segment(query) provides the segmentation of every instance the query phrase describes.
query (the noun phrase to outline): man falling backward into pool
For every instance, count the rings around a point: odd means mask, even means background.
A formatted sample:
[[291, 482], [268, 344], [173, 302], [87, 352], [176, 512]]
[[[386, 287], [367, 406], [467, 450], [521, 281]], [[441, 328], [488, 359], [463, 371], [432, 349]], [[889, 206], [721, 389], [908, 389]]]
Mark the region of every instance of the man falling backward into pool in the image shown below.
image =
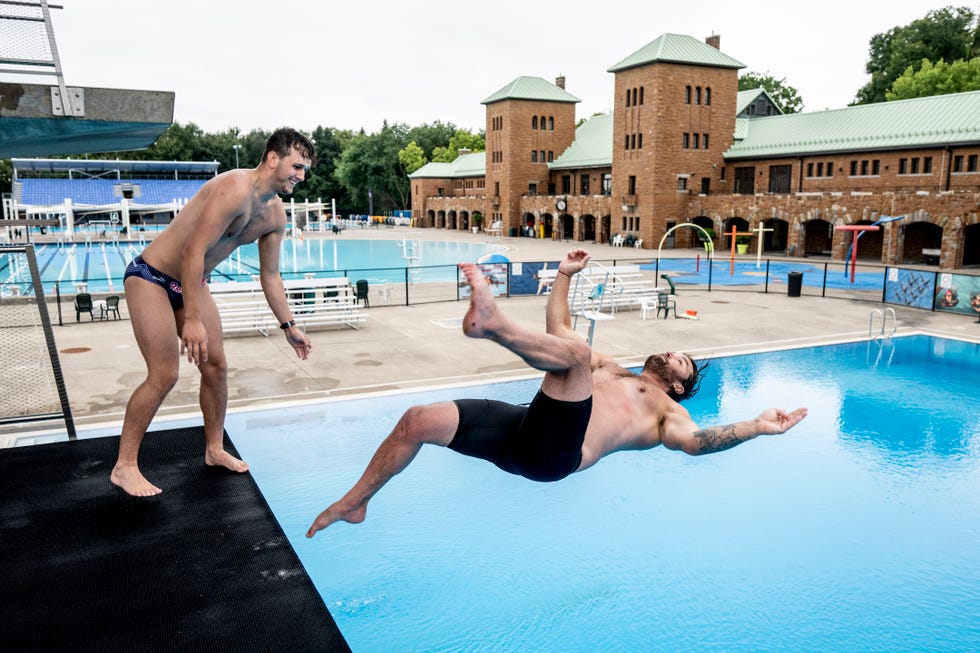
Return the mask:
[[591, 257], [584, 249], [574, 249], [561, 261], [546, 308], [546, 334], [535, 333], [516, 324], [499, 311], [483, 276], [475, 264], [460, 265], [471, 289], [471, 303], [462, 323], [466, 336], [493, 340], [521, 357], [531, 366], [546, 372], [538, 393], [528, 407], [491, 400], [454, 400], [409, 408], [373, 456], [360, 480], [340, 499], [318, 515], [307, 533], [308, 538], [336, 521], [361, 522], [365, 517], [368, 500], [412, 461], [424, 443], [446, 446], [460, 453], [492, 462], [503, 470], [540, 482], [557, 481], [593, 465], [604, 456], [615, 451], [648, 449], [660, 445], [694, 455], [724, 451], [762, 434], [781, 434], [798, 423], [808, 414], [805, 407], [789, 412], [771, 407], [752, 420], [700, 429], [678, 401], [694, 395], [699, 385], [700, 369], [688, 354], [666, 353], [649, 356], [640, 374], [633, 374], [608, 357], [593, 351], [571, 327], [568, 295], [571, 276], [583, 270]]

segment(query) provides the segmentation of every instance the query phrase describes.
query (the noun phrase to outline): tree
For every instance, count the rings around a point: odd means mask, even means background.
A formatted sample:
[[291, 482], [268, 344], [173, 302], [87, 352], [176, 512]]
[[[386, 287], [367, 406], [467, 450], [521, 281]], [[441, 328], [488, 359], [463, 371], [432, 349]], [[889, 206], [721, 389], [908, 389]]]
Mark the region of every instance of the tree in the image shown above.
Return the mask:
[[980, 27], [973, 11], [966, 7], [948, 7], [928, 12], [925, 18], [918, 19], [905, 26], [897, 26], [887, 32], [874, 35], [870, 42], [870, 57], [865, 70], [871, 75], [871, 80], [857, 92], [854, 104], [865, 104], [885, 101], [887, 92], [909, 66], [920, 67], [923, 59], [931, 62], [968, 60], [980, 54]]
[[928, 60], [923, 60], [919, 69], [909, 66], [885, 94], [888, 101], [980, 90], [980, 56], [969, 61], [959, 60], [947, 65], [942, 59], [936, 65]]
[[750, 90], [762, 87], [785, 114], [801, 112], [803, 106], [803, 102], [795, 88], [786, 84], [785, 78], [778, 80], [767, 72], [763, 74], [750, 71], [739, 77], [738, 84], [738, 91]]
[[428, 162], [425, 156], [423, 149], [413, 140], [403, 149], [398, 152], [399, 160], [402, 166], [409, 175], [424, 166]]
[[372, 192], [374, 212], [410, 207], [410, 184], [398, 154], [408, 143], [407, 137], [408, 127], [402, 124], [389, 125], [386, 121], [378, 134], [367, 135], [362, 131], [353, 137], [349, 145], [345, 148], [335, 171], [335, 177], [347, 190], [354, 205], [365, 211], [369, 207], [368, 192]]
[[449, 162], [453, 161], [458, 157], [460, 149], [467, 149], [474, 152], [479, 151], [485, 151], [485, 139], [483, 134], [474, 134], [466, 130], [459, 129], [454, 133], [446, 147], [436, 147], [432, 153], [432, 161]]
[[432, 160], [433, 151], [438, 147], [446, 147], [450, 142], [457, 129], [455, 125], [451, 123], [444, 123], [437, 121], [431, 124], [424, 124], [410, 129], [406, 135], [407, 142], [415, 142], [422, 150], [427, 160]]

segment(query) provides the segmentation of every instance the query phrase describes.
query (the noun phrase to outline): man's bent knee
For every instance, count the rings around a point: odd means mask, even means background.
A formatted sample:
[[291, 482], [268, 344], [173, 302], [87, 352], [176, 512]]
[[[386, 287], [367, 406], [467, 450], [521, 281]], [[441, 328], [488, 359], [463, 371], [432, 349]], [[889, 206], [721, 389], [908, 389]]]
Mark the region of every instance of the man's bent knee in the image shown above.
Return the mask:
[[413, 406], [405, 411], [393, 431], [393, 435], [406, 442], [422, 444], [428, 443], [446, 446], [452, 439], [458, 427], [459, 418], [457, 409], [452, 402], [442, 402], [433, 404]]

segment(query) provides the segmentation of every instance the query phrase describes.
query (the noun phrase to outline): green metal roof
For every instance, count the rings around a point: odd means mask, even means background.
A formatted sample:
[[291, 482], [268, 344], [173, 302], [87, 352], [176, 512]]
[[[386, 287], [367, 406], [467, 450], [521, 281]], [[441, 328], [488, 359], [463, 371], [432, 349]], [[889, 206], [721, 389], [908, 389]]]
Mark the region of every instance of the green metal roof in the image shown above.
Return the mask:
[[980, 142], [980, 91], [863, 105], [831, 110], [738, 120], [736, 128], [736, 142], [725, 154], [726, 159], [774, 157], [835, 152], [901, 149]]
[[422, 178], [464, 178], [485, 176], [486, 172], [485, 157], [486, 152], [474, 152], [458, 156], [453, 162], [430, 162], [409, 175], [409, 179]]
[[742, 69], [745, 65], [704, 42], [687, 35], [665, 33], [650, 43], [609, 68], [607, 72], [616, 72], [657, 62], [676, 63], [714, 67]]
[[579, 103], [581, 100], [563, 89], [540, 77], [520, 76], [484, 100], [480, 103], [485, 105], [505, 100], [522, 100]]
[[575, 140], [563, 153], [552, 162], [548, 164], [549, 169], [571, 169], [591, 167], [608, 167], [612, 166], [613, 150], [613, 117], [610, 113], [592, 117], [576, 129]]

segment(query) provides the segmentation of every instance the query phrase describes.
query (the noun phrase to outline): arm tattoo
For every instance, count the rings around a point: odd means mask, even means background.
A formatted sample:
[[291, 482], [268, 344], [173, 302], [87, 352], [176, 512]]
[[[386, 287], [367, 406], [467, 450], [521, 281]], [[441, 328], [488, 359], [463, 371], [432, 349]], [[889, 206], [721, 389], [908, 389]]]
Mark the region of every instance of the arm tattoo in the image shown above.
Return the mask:
[[694, 432], [694, 436], [700, 443], [700, 454], [705, 454], [723, 451], [731, 448], [743, 442], [736, 436], [734, 423], [726, 425], [710, 427]]

